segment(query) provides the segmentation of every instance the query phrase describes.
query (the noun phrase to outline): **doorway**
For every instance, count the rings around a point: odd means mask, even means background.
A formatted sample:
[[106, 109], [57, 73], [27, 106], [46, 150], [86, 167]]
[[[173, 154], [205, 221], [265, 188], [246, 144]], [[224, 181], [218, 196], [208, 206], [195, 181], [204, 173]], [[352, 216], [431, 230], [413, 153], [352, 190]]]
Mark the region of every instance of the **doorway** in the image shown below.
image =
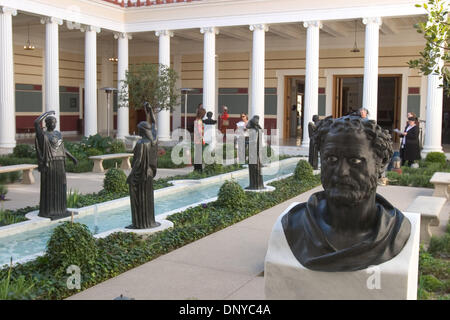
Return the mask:
[[[391, 132], [396, 128], [400, 129], [401, 83], [402, 75], [381, 75], [378, 79], [377, 123], [383, 128]], [[362, 106], [363, 94], [363, 75], [346, 75], [344, 76], [334, 76], [334, 93], [335, 97], [333, 107], [333, 118], [342, 117], [356, 111]], [[392, 135], [395, 142], [398, 140], [398, 135]]]
[[303, 123], [304, 105], [304, 95], [305, 85], [304, 76], [285, 76], [285, 84], [284, 129], [284, 137], [292, 141], [297, 145], [301, 145]]

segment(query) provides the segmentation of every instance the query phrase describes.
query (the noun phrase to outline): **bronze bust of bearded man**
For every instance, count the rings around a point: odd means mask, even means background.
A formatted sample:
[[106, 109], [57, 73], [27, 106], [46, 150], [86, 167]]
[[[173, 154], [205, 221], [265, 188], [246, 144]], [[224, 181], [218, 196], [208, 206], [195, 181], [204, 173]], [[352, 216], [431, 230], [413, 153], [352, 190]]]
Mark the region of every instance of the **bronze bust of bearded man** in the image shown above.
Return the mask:
[[305, 267], [312, 270], [333, 272], [340, 271], [356, 271], [388, 261], [400, 253], [409, 238], [411, 230], [411, 223], [402, 213], [376, 192], [377, 182], [393, 154], [392, 141], [390, 135], [373, 121], [368, 121], [351, 115], [337, 119], [325, 119], [318, 125], [314, 138], [320, 151], [321, 163], [321, 179], [324, 191], [313, 194], [307, 202], [295, 206], [280, 220], [289, 246], [296, 259]]

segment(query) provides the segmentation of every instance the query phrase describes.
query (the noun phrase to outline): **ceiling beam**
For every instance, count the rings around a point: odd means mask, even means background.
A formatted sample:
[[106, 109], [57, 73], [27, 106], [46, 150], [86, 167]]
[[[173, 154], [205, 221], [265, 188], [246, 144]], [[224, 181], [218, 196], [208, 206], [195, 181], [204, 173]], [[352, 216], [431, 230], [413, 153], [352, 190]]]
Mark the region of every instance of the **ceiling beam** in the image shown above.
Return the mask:
[[299, 39], [304, 38], [304, 36], [300, 28], [300, 24], [297, 26], [291, 25], [275, 24], [269, 26], [269, 32], [270, 32], [284, 38], [289, 39]]
[[397, 28], [394, 27], [391, 20], [384, 18], [383, 20], [382, 18], [382, 23], [380, 27], [380, 32], [385, 35], [388, 35], [397, 34], [398, 32]]
[[339, 25], [339, 23], [333, 22], [327, 22], [323, 23], [322, 21], [322, 26], [323, 24], [321, 31], [322, 31], [330, 35], [331, 36], [336, 38], [341, 37], [347, 37], [348, 35], [348, 33], [342, 30], [344, 29], [342, 25]]
[[247, 41], [252, 40], [252, 34], [248, 27], [234, 27], [230, 28], [219, 28], [219, 34], [220, 34], [233, 38], [240, 40]]
[[190, 40], [202, 42], [204, 38], [199, 29], [195, 29], [197, 30], [182, 30], [178, 31], [176, 30], [174, 31], [174, 35], [178, 37], [183, 38]]

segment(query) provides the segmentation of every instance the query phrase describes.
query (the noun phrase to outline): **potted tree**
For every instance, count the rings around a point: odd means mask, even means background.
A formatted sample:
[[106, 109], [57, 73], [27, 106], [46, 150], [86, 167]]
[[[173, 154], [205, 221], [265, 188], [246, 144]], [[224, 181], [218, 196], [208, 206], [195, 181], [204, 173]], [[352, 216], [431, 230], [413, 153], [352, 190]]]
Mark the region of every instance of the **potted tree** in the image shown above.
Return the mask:
[[[119, 92], [119, 99], [120, 103], [126, 103], [135, 110], [140, 110], [144, 109], [144, 103], [148, 103], [153, 110], [155, 115], [162, 110], [172, 110], [176, 104], [179, 96], [175, 84], [178, 76], [174, 70], [162, 64], [144, 63], [140, 64], [131, 65], [129, 69], [126, 73], [126, 79], [122, 81], [121, 89]], [[137, 120], [130, 125], [130, 131], [136, 131]], [[137, 140], [132, 137], [127, 137], [128, 140]]]

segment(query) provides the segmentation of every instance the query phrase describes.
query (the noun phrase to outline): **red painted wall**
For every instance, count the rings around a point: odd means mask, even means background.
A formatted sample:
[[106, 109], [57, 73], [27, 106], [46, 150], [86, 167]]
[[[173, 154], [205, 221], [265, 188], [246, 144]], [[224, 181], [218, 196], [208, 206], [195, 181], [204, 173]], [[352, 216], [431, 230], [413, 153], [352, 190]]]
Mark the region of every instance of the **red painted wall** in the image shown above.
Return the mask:
[[[25, 133], [29, 131], [34, 132], [34, 122], [37, 116], [22, 116], [16, 115], [16, 133]], [[78, 131], [79, 121], [78, 123], [79, 115], [61, 115], [60, 131]]]

